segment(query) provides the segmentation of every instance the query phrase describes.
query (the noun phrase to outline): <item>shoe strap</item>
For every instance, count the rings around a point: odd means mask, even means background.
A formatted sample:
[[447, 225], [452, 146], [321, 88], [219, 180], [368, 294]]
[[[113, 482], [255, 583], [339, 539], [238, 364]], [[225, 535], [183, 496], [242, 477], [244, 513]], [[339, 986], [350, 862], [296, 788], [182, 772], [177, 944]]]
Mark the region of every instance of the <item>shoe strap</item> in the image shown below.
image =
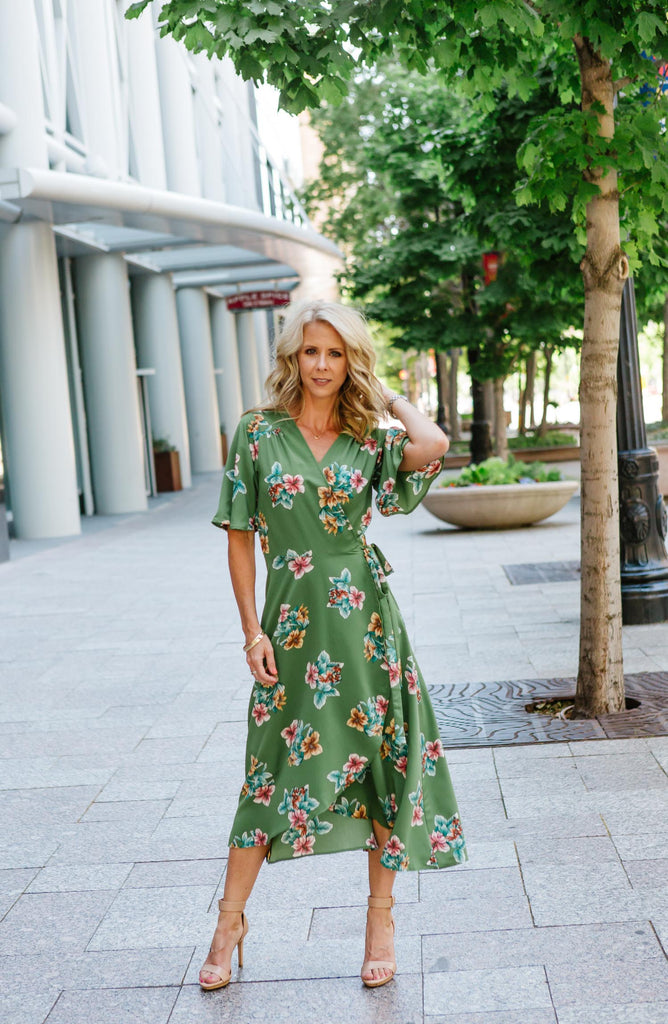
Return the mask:
[[[225, 980], [227, 974], [221, 966], [213, 963], [207, 962], [200, 969], [200, 974], [205, 973], [212, 974], [219, 977], [221, 980]], [[215, 952], [214, 950], [209, 952]]]
[[368, 896], [367, 900], [369, 908], [382, 909], [390, 909], [394, 907], [396, 901], [394, 896], [388, 897], [380, 897]]
[[243, 913], [247, 901], [238, 901], [226, 900], [221, 898], [218, 902], [218, 907], [220, 912]]

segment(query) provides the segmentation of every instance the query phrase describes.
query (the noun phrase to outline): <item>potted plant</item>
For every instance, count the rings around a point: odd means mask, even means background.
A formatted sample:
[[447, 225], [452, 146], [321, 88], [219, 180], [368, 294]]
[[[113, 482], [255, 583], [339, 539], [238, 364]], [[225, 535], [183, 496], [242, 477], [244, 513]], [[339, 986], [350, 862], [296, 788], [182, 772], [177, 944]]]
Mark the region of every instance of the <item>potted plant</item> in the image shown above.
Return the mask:
[[579, 487], [577, 481], [563, 480], [558, 470], [546, 470], [542, 462], [524, 463], [510, 456], [508, 460], [490, 458], [481, 463], [464, 468], [456, 478], [447, 480], [440, 486], [433, 489], [423, 500], [424, 507], [439, 519], [457, 526], [474, 529], [505, 529], [525, 526], [543, 520], [561, 509]]
[[167, 439], [153, 438], [153, 448], [156, 484], [157, 492], [177, 491], [182, 489], [179, 452]]

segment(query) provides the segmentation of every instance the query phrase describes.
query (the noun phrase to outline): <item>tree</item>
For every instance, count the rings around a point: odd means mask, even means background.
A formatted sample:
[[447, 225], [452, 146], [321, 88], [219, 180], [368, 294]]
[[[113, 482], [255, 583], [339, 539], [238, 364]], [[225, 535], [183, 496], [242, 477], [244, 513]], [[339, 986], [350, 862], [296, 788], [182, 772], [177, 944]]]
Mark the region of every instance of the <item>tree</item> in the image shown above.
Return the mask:
[[[348, 256], [341, 280], [346, 293], [363, 302], [373, 318], [397, 328], [401, 346], [442, 350], [467, 347], [474, 383], [496, 381], [495, 445], [505, 447], [502, 380], [541, 344], [558, 344], [577, 316], [579, 300], [570, 214], [549, 212], [545, 203], [519, 209], [512, 194], [521, 176], [515, 159], [532, 115], [550, 109], [557, 100], [551, 73], [542, 70], [541, 87], [527, 103], [497, 90], [493, 110], [481, 110], [433, 76], [421, 76], [385, 59], [371, 72], [357, 75], [341, 105], [324, 104], [311, 118], [323, 146], [323, 157], [317, 178], [306, 190], [305, 205]], [[493, 249], [504, 254], [494, 283], [484, 287], [483, 254]], [[476, 462], [490, 455], [481, 438], [472, 437], [472, 457]]]
[[[294, 111], [343, 97], [360, 65], [370, 65], [391, 52], [406, 67], [427, 73], [433, 68], [491, 109], [494, 90], [505, 84], [510, 93], [527, 99], [536, 87], [535, 72], [548, 55], [554, 62], [561, 106], [534, 120], [520, 155], [527, 179], [519, 194], [520, 202], [546, 201], [553, 209], [564, 209], [571, 200], [584, 252], [581, 267], [585, 295], [580, 390], [582, 432], [581, 627], [576, 712], [589, 716], [621, 710], [624, 706], [615, 421], [617, 352], [621, 295], [630, 264], [642, 250], [652, 260], [661, 217], [668, 206], [668, 143], [662, 124], [667, 101], [657, 86], [657, 63], [646, 55], [664, 56], [668, 26], [665, 9], [660, 0], [510, 0], [480, 4], [471, 0], [340, 0], [335, 4], [312, 0], [166, 0], [159, 15], [163, 28], [194, 50], [231, 58], [242, 76], [258, 81], [264, 78], [279, 89], [285, 108]], [[128, 8], [129, 17], [138, 16], [153, 0], [141, 0]], [[622, 250], [620, 230], [629, 234]], [[579, 94], [580, 109], [569, 106]]]

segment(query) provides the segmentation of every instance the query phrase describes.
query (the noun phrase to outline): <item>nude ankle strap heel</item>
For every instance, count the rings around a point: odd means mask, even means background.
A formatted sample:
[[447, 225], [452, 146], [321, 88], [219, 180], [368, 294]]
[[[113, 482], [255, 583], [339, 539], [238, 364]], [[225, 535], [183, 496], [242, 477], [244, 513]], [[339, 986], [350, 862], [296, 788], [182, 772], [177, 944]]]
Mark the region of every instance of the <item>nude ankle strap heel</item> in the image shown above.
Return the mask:
[[[396, 972], [397, 966], [395, 961], [387, 961], [365, 960], [362, 967], [361, 974], [361, 978], [365, 986], [371, 988], [380, 987], [392, 980]], [[378, 897], [368, 896], [367, 901], [368, 909], [392, 909], [396, 902], [394, 896], [388, 897]], [[363, 975], [367, 972], [375, 969], [384, 969], [390, 972], [383, 977], [375, 979], [366, 979]], [[392, 922], [392, 929], [394, 934], [395, 928], [394, 919]]]
[[[244, 912], [245, 906], [245, 901], [236, 901], [220, 899], [218, 903], [219, 915], [223, 913], [241, 914], [242, 932], [236, 944], [238, 966], [243, 968], [243, 943], [249, 929], [248, 922]], [[205, 983], [200, 980], [200, 986], [203, 990], [208, 991], [225, 987], [231, 982], [231, 968], [228, 974], [221, 966], [207, 961], [200, 970], [200, 974], [205, 973], [213, 975], [218, 979], [213, 983]], [[217, 925], [209, 952], [214, 953], [218, 951], [213, 945], [219, 925]]]

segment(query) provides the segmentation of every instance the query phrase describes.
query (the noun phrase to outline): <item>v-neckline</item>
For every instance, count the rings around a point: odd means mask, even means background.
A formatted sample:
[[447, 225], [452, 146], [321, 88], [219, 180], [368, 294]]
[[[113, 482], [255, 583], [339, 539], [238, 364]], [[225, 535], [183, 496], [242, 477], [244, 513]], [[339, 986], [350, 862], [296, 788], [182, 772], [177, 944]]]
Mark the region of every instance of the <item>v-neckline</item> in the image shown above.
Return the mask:
[[307, 449], [311, 457], [318, 467], [322, 469], [325, 462], [343, 435], [343, 431], [340, 432], [329, 447], [321, 459], [317, 459], [307, 440], [293, 417], [289, 418], [301, 440]]

